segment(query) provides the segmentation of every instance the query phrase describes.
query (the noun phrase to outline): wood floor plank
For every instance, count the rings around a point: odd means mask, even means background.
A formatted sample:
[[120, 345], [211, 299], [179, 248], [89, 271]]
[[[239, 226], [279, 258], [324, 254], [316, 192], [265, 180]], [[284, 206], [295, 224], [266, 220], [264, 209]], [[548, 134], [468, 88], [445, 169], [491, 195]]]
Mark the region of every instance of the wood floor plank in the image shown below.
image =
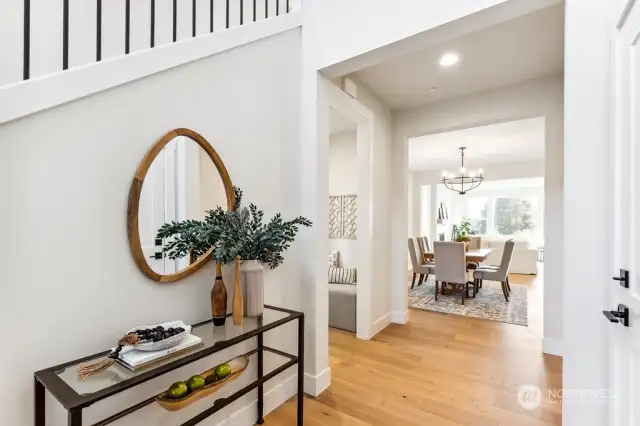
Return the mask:
[[[332, 372], [332, 386], [316, 399], [307, 398], [305, 408], [305, 426], [561, 426], [561, 402], [546, 399], [548, 390], [562, 388], [562, 359], [541, 354], [541, 314], [542, 276], [533, 277], [512, 275], [511, 282], [528, 285], [529, 327], [525, 327], [472, 318], [411, 309], [409, 323], [405, 325], [392, 324], [370, 341], [359, 340], [351, 333], [330, 329], [330, 364]], [[271, 426], [290, 426], [296, 423], [296, 400], [291, 400], [267, 416], [265, 424]], [[543, 403], [537, 408], [528, 411], [517, 402], [518, 391], [522, 385], [535, 385], [543, 391]]]

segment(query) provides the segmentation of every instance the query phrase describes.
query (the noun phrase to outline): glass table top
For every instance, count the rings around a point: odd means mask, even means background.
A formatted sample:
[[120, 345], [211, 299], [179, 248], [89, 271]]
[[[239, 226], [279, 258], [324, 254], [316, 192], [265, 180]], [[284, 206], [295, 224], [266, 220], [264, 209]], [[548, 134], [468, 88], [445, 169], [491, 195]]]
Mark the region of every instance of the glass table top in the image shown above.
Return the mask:
[[[232, 318], [228, 317], [224, 326], [214, 327], [211, 321], [193, 327], [191, 334], [202, 338], [202, 344], [197, 346], [193, 349], [156, 362], [150, 367], [135, 372], [119, 364], [115, 363], [106, 370], [96, 373], [85, 379], [78, 377], [77, 366], [93, 360], [74, 363], [58, 370], [52, 372], [63, 381], [80, 396], [84, 397], [109, 388], [113, 386], [124, 385], [131, 380], [135, 382], [148, 380], [154, 377], [144, 377], [163, 367], [192, 356], [197, 353], [201, 355], [197, 359], [205, 357], [229, 346], [227, 342], [234, 339], [242, 341], [244, 336], [282, 320], [289, 318], [293, 320], [296, 314], [265, 307], [264, 315], [259, 318], [244, 318], [241, 326], [234, 325]], [[174, 367], [179, 368], [181, 364]], [[102, 357], [98, 356], [94, 360]]]

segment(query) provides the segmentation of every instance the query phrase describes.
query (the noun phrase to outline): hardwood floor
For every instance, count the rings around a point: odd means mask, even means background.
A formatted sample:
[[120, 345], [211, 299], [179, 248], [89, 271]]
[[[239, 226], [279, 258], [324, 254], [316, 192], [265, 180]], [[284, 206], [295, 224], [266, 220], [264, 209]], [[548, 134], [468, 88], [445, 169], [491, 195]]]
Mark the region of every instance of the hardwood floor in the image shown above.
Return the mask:
[[[509, 278], [514, 283], [526, 284], [529, 288], [529, 328], [484, 320], [411, 309], [409, 323], [405, 325], [392, 324], [369, 342], [359, 340], [351, 333], [330, 329], [330, 363], [332, 371], [332, 386], [316, 399], [307, 398], [305, 402], [305, 426], [376, 426], [380, 425], [407, 426], [538, 426], [561, 425], [561, 403], [548, 400], [548, 389], [561, 389], [562, 359], [541, 354], [541, 278], [514, 275]], [[267, 416], [265, 424], [271, 426], [295, 426], [296, 401], [290, 401]], [[542, 404], [536, 409], [528, 411], [519, 405], [516, 397], [521, 385], [535, 385], [542, 389]]]

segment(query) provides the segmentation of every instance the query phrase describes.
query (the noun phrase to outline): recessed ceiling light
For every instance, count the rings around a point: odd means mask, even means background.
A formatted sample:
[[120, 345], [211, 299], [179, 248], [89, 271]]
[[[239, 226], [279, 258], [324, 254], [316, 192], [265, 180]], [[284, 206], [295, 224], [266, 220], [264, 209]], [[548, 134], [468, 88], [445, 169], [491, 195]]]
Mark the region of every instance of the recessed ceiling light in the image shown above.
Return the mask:
[[457, 63], [460, 59], [458, 55], [454, 53], [447, 53], [443, 55], [442, 55], [439, 62], [441, 66], [449, 67]]
[[436, 92], [438, 89], [438, 87], [431, 87], [427, 90], [430, 92]]

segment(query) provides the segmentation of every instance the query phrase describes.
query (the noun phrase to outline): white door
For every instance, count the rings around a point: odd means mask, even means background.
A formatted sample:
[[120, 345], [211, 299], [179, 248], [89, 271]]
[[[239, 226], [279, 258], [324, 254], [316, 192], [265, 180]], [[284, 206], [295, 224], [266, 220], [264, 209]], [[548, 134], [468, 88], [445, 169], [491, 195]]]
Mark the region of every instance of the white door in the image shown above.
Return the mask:
[[626, 10], [621, 13], [614, 39], [615, 44], [612, 76], [614, 80], [613, 97], [615, 135], [612, 144], [614, 168], [612, 193], [613, 197], [613, 252], [611, 269], [612, 275], [619, 278], [624, 276], [620, 269], [629, 271], [628, 289], [624, 287], [624, 281], [613, 281], [608, 284], [610, 288], [609, 309], [620, 312], [624, 311], [622, 304], [629, 309], [629, 320], [627, 326], [618, 312], [604, 312], [612, 322], [609, 329], [611, 354], [610, 363], [611, 394], [602, 397], [611, 400], [609, 426], [640, 426], [640, 47], [638, 43], [640, 35], [640, 3], [629, 0]]

